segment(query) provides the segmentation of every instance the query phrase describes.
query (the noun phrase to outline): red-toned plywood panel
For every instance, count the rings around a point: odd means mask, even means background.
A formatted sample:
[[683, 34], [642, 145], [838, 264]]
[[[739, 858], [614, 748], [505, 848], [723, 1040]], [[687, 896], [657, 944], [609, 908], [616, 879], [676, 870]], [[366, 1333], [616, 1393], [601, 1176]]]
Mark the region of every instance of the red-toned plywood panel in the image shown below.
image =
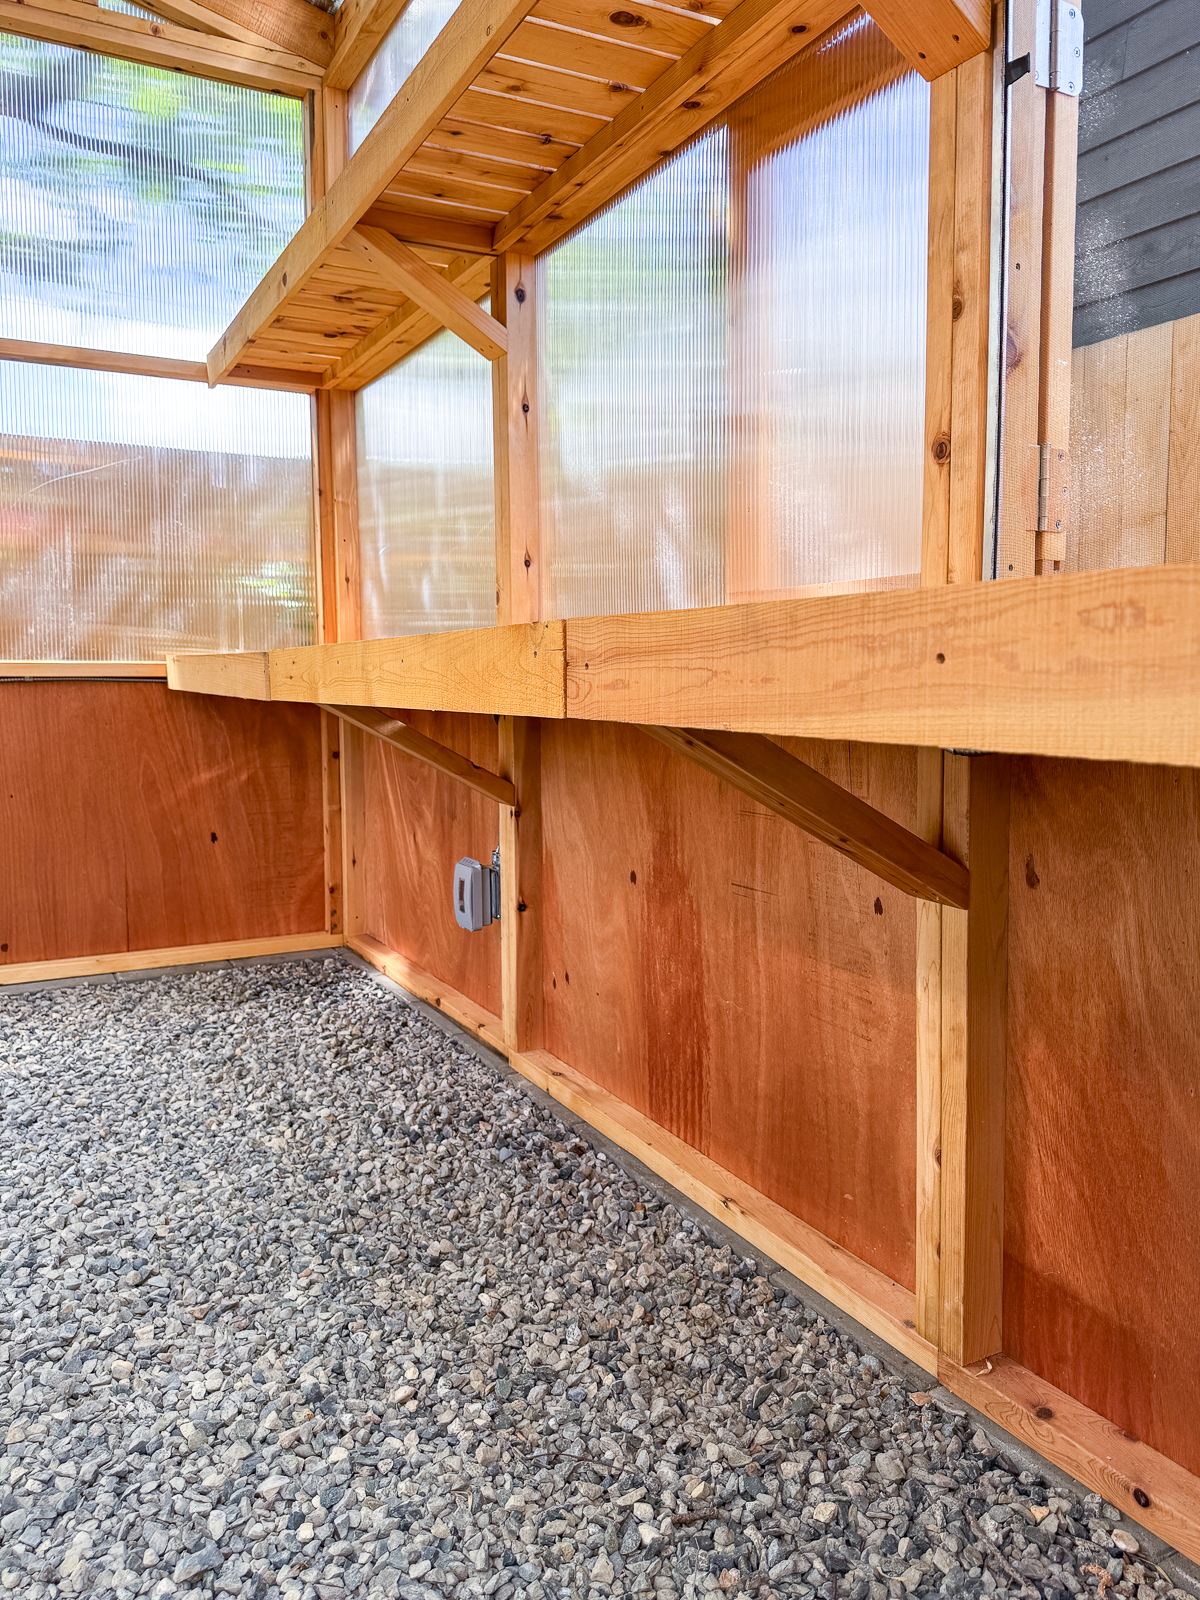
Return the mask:
[[1200, 1202], [1200, 778], [1194, 770], [1028, 759], [1013, 763], [1006, 1185], [1005, 1350], [1022, 1363], [1194, 1472], [1200, 1472]]
[[0, 684], [0, 962], [13, 963], [312, 932], [323, 929], [323, 856], [318, 713], [310, 709], [171, 693], [164, 684], [48, 681]]
[[[498, 806], [459, 782], [373, 738], [365, 737], [366, 789], [366, 932], [498, 1016], [501, 1011], [500, 933], [498, 924], [474, 933], [463, 932], [455, 921], [452, 903], [453, 864], [466, 855], [487, 863], [498, 840]], [[405, 712], [405, 718], [419, 732], [470, 757], [476, 764], [496, 772], [498, 759], [498, 728], [492, 717], [441, 713]]]
[[[911, 1288], [915, 1202], [915, 913], [912, 901], [633, 729], [567, 722], [543, 725], [544, 931], [547, 1047], [871, 1263]], [[917, 768], [913, 751], [795, 741], [793, 751], [910, 826], [914, 818]]]

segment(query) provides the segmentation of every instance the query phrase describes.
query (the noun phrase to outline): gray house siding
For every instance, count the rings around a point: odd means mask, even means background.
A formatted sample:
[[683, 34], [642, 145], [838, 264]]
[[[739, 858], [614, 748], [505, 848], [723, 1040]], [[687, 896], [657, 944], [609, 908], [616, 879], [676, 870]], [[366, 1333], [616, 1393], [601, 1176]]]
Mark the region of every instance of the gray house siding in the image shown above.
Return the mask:
[[1073, 335], [1077, 347], [1200, 311], [1200, 0], [1085, 0], [1085, 66], [1080, 121]]

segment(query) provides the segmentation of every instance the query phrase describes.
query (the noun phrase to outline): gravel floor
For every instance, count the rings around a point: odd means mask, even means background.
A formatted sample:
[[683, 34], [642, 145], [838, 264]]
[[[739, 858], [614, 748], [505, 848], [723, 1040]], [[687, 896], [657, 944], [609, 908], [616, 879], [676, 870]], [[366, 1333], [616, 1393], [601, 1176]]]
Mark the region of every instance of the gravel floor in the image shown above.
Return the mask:
[[0, 1576], [21, 1595], [167, 1595], [191, 1588], [258, 1597], [489, 1596], [766, 1594], [876, 1599], [915, 1593], [1167, 1594], [1170, 1584], [1095, 1496], [1076, 1502], [1016, 1468], [944, 1392], [911, 1398], [907, 1385], [536, 1104], [516, 1084], [353, 967], [332, 959], [0, 997], [0, 1437]]

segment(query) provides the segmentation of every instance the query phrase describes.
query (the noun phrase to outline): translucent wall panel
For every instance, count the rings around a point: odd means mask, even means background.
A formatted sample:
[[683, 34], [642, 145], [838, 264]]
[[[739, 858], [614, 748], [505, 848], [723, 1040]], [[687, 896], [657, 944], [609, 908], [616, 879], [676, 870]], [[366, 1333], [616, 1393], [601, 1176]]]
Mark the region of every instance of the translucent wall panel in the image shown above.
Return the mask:
[[157, 660], [170, 649], [245, 650], [316, 642], [309, 400], [304, 396], [226, 388], [210, 391], [200, 384], [0, 362], [0, 659], [78, 661]]
[[192, 359], [202, 359], [303, 219], [303, 164], [299, 101], [0, 33], [0, 334], [23, 339]]
[[823, 585], [912, 582], [920, 563], [928, 165], [928, 89], [869, 20], [860, 17], [777, 74], [712, 129], [541, 262], [542, 536], [548, 616], [696, 606]]
[[357, 149], [457, 7], [460, 0], [411, 0], [351, 88], [348, 103], [349, 145], [351, 152]]
[[729, 423], [726, 399], [728, 274], [727, 135], [718, 127], [658, 170], [539, 264], [542, 314], [539, 386], [541, 440], [543, 611], [551, 617], [716, 604], [722, 599]]
[[367, 638], [492, 625], [496, 619], [494, 487], [490, 363], [448, 330], [435, 336], [356, 396], [359, 523], [362, 570], [362, 631]]
[[808, 586], [894, 579], [919, 574], [922, 502], [928, 181], [928, 88], [871, 22], [861, 17], [747, 98], [730, 119], [732, 206], [737, 217], [731, 384], [738, 427], [727, 597], [731, 600]]

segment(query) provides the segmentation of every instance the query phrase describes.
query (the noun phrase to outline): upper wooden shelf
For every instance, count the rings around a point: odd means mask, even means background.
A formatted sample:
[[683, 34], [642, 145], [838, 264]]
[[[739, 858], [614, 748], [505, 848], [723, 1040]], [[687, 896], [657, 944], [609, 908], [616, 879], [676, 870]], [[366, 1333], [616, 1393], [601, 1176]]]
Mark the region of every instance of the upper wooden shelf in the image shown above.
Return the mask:
[[585, 618], [240, 655], [170, 655], [167, 678], [175, 689], [282, 701], [523, 715], [1136, 762], [1200, 766], [1200, 563], [815, 598], [757, 602], [694, 610]]
[[[852, 11], [843, 0], [696, 0], [685, 7], [641, 0], [631, 9], [613, 9], [601, 0], [464, 0], [338, 177], [208, 356], [209, 382], [219, 382], [240, 364], [309, 374], [317, 387], [359, 389], [445, 322], [427, 300], [415, 298], [362, 247], [359, 225], [391, 233], [473, 300], [487, 289], [493, 252], [543, 252], [697, 132], [767, 75]], [[920, 72], [933, 77], [987, 47], [990, 10], [981, 0], [889, 0], [871, 14]]]

